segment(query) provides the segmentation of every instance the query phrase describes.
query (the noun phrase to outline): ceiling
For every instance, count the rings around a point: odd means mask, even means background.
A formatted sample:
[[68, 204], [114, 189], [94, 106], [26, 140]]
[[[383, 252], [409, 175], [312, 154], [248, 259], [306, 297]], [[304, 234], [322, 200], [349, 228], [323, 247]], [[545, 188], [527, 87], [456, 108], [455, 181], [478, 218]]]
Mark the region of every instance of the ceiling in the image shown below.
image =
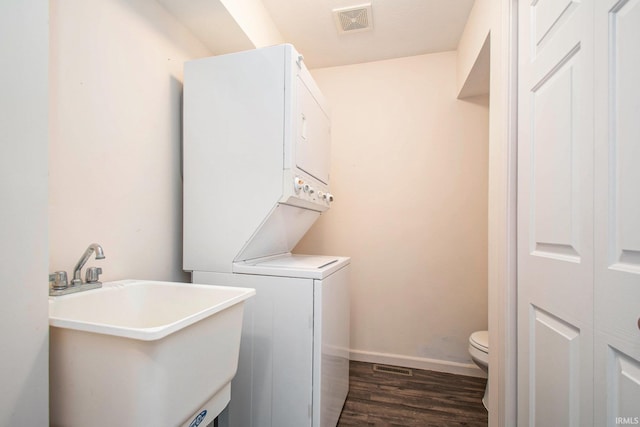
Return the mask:
[[[422, 54], [456, 50], [474, 0], [273, 0], [261, 0], [286, 42], [292, 43], [303, 56], [309, 69], [358, 63]], [[339, 33], [331, 9], [363, 5], [371, 2], [373, 29], [367, 31]]]
[[[263, 46], [276, 39], [293, 44], [304, 57], [309, 69], [359, 63], [438, 52], [456, 50], [474, 1], [470, 0], [187, 0], [157, 0], [185, 25], [216, 55], [250, 49], [256, 46]], [[360, 6], [371, 3], [371, 14], [372, 30], [339, 33], [332, 9]], [[250, 34], [242, 27], [251, 28], [256, 21], [269, 21], [268, 27], [273, 31], [259, 40], [253, 39], [257, 34]]]

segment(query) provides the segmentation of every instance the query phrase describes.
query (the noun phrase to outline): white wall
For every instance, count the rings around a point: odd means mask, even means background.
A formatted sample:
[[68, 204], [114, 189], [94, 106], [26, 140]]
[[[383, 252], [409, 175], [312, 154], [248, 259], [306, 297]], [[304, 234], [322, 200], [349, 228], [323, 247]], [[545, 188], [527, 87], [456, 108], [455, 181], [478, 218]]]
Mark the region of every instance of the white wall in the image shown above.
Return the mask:
[[220, 0], [236, 21], [257, 49], [258, 48], [282, 43], [286, 42], [264, 6], [262, 0]]
[[[462, 35], [459, 42], [457, 52], [457, 86], [461, 96], [459, 97], [465, 97], [464, 92], [481, 92], [470, 88], [465, 88], [469, 83], [470, 78], [473, 79], [474, 69], [479, 68], [484, 69], [487, 74], [481, 77], [482, 81], [488, 80], [489, 64], [483, 63], [478, 68], [477, 60], [488, 61], [488, 52], [484, 52], [481, 56], [483, 49], [488, 49], [490, 42], [489, 34], [490, 34], [492, 19], [492, 5], [490, 0], [475, 0], [473, 7], [470, 13]], [[485, 87], [486, 83], [480, 86]], [[488, 93], [485, 89], [484, 93]]]
[[91, 260], [88, 265], [103, 266], [103, 279], [142, 278], [169, 280], [189, 280], [182, 272], [182, 186], [180, 166], [182, 73], [184, 60], [209, 55], [209, 51], [155, 1], [141, 0], [51, 0], [51, 124], [49, 221], [50, 227], [50, 270], [71, 270], [88, 244], [96, 241], [104, 247], [106, 259], [98, 262]]
[[0, 2], [0, 74], [0, 174], [0, 281], [3, 291], [0, 301], [0, 337], [2, 344], [0, 355], [0, 426], [48, 426], [48, 316], [47, 265], [48, 261], [47, 216], [47, 132], [48, 4], [48, 0], [11, 0]]
[[487, 174], [488, 152], [488, 97], [457, 100], [456, 52], [448, 52], [355, 65], [312, 70], [312, 74], [332, 107], [332, 188], [336, 198], [332, 208], [310, 231], [296, 249], [297, 253], [320, 253], [352, 256], [352, 347], [355, 358], [393, 362], [402, 365], [455, 371], [459, 367], [473, 371], [467, 348], [469, 333], [487, 328]]

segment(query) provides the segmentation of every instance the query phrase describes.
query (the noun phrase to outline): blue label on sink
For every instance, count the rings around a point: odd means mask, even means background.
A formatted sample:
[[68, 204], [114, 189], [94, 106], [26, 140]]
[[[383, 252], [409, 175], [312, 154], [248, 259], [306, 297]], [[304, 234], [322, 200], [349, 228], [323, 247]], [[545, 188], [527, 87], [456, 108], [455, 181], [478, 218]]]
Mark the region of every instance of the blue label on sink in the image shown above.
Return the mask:
[[189, 427], [196, 427], [200, 425], [205, 418], [207, 413], [207, 410], [203, 410], [201, 413], [196, 416], [194, 420], [190, 423]]

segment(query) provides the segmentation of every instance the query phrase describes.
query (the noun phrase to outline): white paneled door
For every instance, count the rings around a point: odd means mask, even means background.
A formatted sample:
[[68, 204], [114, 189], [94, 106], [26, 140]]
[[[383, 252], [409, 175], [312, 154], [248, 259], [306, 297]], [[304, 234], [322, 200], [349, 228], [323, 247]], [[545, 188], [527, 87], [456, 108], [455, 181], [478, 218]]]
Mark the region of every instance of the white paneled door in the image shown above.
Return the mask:
[[592, 426], [640, 424], [640, 270], [640, 31], [640, 0], [523, 0], [519, 8], [518, 199], [518, 426]]
[[594, 338], [595, 376], [595, 426], [640, 425], [640, 0], [597, 0], [595, 6], [595, 214], [595, 334]]
[[592, 425], [593, 384], [593, 186], [593, 17], [592, 0], [536, 0], [520, 4], [518, 163], [518, 426], [549, 426], [584, 427]]

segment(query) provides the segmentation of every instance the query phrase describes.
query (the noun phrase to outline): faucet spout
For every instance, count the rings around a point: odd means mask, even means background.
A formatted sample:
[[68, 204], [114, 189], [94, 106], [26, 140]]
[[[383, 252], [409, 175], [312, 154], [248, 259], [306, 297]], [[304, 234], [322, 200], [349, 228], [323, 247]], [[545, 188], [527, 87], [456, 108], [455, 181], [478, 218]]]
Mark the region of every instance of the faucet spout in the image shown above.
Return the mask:
[[104, 259], [105, 257], [103, 249], [100, 245], [96, 243], [91, 243], [85, 251], [74, 267], [73, 278], [71, 285], [73, 286], [82, 284], [81, 273], [82, 268], [88, 260], [92, 253], [96, 252], [96, 259]]

